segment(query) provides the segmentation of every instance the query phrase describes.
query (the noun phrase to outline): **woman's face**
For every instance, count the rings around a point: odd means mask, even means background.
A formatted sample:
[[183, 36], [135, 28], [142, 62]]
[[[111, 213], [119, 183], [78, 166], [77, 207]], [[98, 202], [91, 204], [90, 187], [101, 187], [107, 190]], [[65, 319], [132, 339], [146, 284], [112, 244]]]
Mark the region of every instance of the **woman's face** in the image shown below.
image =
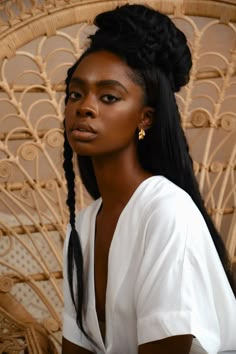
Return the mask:
[[65, 111], [65, 123], [67, 138], [73, 150], [78, 154], [92, 157], [116, 153], [124, 149], [132, 148], [136, 142], [136, 130], [144, 125], [142, 123], [147, 117], [148, 108], [144, 106], [144, 96], [143, 89], [132, 78], [133, 73], [126, 63], [122, 61], [119, 57], [109, 52], [103, 51], [99, 51], [88, 55], [80, 62], [71, 79], [69, 86], [69, 96]]

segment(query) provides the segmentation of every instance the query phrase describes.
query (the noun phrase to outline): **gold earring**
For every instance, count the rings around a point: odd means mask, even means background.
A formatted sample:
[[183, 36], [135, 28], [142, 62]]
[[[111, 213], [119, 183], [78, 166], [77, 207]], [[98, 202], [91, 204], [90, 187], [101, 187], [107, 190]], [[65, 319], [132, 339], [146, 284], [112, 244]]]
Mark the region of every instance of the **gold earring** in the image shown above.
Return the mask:
[[139, 140], [143, 140], [145, 136], [145, 132], [143, 128], [141, 128], [139, 132]]

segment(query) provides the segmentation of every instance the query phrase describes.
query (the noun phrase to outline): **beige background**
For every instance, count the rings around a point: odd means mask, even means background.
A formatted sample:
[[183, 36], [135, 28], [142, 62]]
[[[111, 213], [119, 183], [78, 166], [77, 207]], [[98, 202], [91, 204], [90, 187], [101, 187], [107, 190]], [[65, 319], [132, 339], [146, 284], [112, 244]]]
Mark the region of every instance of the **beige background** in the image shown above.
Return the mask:
[[[59, 351], [61, 339], [61, 313], [63, 304], [62, 289], [62, 250], [68, 214], [65, 204], [66, 190], [62, 167], [63, 138], [62, 133], [64, 86], [63, 82], [68, 68], [80, 55], [86, 45], [85, 36], [95, 29], [90, 25], [96, 13], [127, 1], [22, 0], [0, 2], [0, 228], [0, 353], [4, 350], [21, 353], [26, 345], [32, 353], [50, 352], [46, 349], [48, 334]], [[207, 207], [223, 237], [232, 260], [236, 265], [236, 186], [235, 182], [236, 158], [236, 1], [157, 1], [142, 1], [168, 14], [187, 35], [194, 62], [190, 83], [177, 96], [183, 124], [189, 141], [199, 185]], [[77, 209], [89, 204], [89, 199], [77, 177]], [[40, 323], [40, 332], [35, 322]]]

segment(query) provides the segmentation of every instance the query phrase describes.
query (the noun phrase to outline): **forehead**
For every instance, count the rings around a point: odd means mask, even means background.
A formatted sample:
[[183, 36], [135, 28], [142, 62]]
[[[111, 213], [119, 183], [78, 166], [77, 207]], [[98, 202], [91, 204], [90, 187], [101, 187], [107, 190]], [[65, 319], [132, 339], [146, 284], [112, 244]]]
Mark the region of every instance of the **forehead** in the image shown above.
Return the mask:
[[122, 84], [138, 86], [134, 81], [134, 77], [135, 75], [132, 69], [118, 56], [112, 53], [105, 51], [98, 51], [100, 52], [91, 53], [84, 57], [77, 67], [72, 77], [78, 77], [89, 82], [104, 80], [115, 80], [120, 81]]

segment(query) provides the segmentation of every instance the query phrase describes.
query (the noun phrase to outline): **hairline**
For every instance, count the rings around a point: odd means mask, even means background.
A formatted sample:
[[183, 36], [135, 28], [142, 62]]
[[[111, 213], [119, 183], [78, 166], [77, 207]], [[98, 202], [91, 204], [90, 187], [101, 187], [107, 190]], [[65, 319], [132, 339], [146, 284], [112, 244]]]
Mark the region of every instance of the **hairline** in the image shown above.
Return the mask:
[[113, 51], [110, 49], [101, 48], [95, 49], [88, 47], [74, 65], [75, 65], [75, 67], [69, 82], [68, 83], [68, 87], [69, 85], [72, 77], [75, 71], [78, 67], [84, 58], [85, 58], [91, 54], [101, 52], [108, 52], [113, 54], [120, 58], [127, 66], [128, 70], [127, 69], [127, 74], [134, 84], [138, 85], [142, 89], [143, 93], [143, 103], [145, 104], [147, 101], [147, 92], [145, 80], [140, 70], [132, 67], [125, 58], [125, 56], [123, 56], [115, 51]]

